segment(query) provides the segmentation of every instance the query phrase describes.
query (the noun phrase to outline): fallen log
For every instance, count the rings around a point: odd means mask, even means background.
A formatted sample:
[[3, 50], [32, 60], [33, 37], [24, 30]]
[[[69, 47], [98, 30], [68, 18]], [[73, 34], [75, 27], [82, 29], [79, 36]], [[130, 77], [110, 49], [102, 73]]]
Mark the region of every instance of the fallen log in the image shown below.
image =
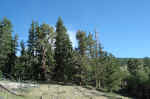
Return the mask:
[[13, 95], [18, 96], [23, 96], [25, 95], [17, 94], [17, 93], [12, 91], [0, 84], [0, 88], [4, 90]]

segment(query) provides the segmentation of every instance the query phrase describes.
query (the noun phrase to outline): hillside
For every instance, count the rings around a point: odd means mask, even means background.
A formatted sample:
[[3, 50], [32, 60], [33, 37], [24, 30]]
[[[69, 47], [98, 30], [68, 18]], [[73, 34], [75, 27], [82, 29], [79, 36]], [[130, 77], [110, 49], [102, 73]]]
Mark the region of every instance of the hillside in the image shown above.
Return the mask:
[[1, 90], [0, 96], [3, 97], [5, 98], [3, 99], [129, 99], [129, 98], [121, 96], [117, 94], [113, 94], [100, 91], [97, 91], [93, 88], [89, 88], [91, 89], [84, 88], [80, 86], [72, 85], [67, 85], [49, 84], [34, 84], [34, 87], [33, 84], [26, 84], [13, 82], [7, 81], [0, 81], [0, 85], [1, 84], [5, 86], [10, 90], [12, 90], [17, 93], [24, 95], [24, 97], [18, 96], [13, 95], [9, 93], [4, 90], [3, 91]]

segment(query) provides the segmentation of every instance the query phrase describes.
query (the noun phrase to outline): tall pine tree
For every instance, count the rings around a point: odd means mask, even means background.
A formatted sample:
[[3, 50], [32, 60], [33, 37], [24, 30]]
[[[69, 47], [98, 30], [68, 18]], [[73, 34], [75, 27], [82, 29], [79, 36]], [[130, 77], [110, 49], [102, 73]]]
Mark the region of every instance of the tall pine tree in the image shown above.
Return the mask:
[[27, 74], [29, 78], [35, 79], [38, 78], [38, 73], [37, 73], [39, 70], [39, 64], [37, 56], [37, 49], [38, 51], [37, 45], [38, 47], [37, 42], [38, 41], [37, 38], [38, 40], [37, 29], [39, 26], [37, 22], [32, 21], [32, 22], [31, 26], [29, 30], [28, 45], [28, 59], [29, 57], [28, 62], [28, 71], [27, 69], [28, 73], [29, 74]]
[[[38, 34], [38, 50], [39, 48], [38, 53], [38, 58], [40, 62], [41, 60], [40, 74], [40, 78], [46, 80], [46, 72], [48, 72], [49, 66], [47, 65], [51, 65], [47, 63], [50, 62], [52, 63], [54, 61], [53, 58], [53, 54], [52, 56], [53, 52], [53, 48], [52, 50], [54, 38], [54, 31], [53, 27], [52, 27], [47, 24], [43, 24], [39, 27]], [[51, 56], [51, 60], [50, 58]]]
[[68, 71], [73, 68], [71, 64], [70, 66], [69, 64], [72, 59], [72, 55], [71, 53], [73, 49], [72, 50], [72, 45], [70, 40], [69, 39], [69, 35], [68, 37], [67, 31], [64, 25], [63, 26], [63, 22], [61, 18], [59, 16], [56, 26], [56, 37], [55, 48], [56, 46], [55, 51], [55, 57], [54, 57], [56, 62], [56, 66], [54, 70], [55, 71], [55, 75], [54, 76], [56, 80], [60, 81], [64, 81], [69, 80], [71, 75], [71, 71]]
[[80, 85], [83, 85], [83, 82], [85, 85], [87, 77], [86, 75], [87, 75], [88, 58], [87, 55], [87, 51], [88, 47], [87, 42], [86, 32], [82, 31], [83, 30], [78, 30], [76, 36], [76, 37], [78, 41], [78, 51], [80, 56], [78, 61], [79, 65], [79, 72], [78, 70], [79, 75], [78, 75], [80, 78]]
[[18, 56], [17, 58], [18, 44], [18, 36], [16, 33], [12, 40], [11, 47], [11, 53], [9, 55], [8, 64], [10, 68], [10, 70], [9, 70], [11, 75], [14, 76], [15, 76], [15, 65], [16, 67]]
[[4, 72], [7, 77], [8, 77], [9, 74], [10, 76], [11, 71], [11, 67], [9, 63], [9, 57], [11, 54], [12, 45], [11, 47], [12, 41], [12, 25], [10, 21], [6, 18], [4, 18], [0, 23], [0, 49], [1, 47], [0, 54], [0, 66], [4, 75]]

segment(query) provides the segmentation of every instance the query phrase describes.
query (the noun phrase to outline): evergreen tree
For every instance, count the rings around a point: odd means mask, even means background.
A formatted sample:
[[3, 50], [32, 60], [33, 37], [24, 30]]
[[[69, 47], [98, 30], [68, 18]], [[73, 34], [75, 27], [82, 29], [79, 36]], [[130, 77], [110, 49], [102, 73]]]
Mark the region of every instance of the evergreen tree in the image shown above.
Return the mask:
[[36, 56], [35, 55], [36, 52], [37, 48], [36, 50], [37, 44], [37, 40], [38, 36], [37, 33], [38, 23], [33, 21], [32, 22], [31, 26], [29, 30], [28, 44], [28, 53], [30, 57]]
[[106, 89], [107, 87], [108, 91], [113, 92], [111, 91], [115, 91], [119, 89], [120, 89], [121, 82], [123, 75], [122, 70], [121, 72], [120, 66], [115, 58], [112, 54], [108, 54], [108, 56], [106, 58], [105, 65], [106, 63], [105, 73], [104, 84]]
[[99, 32], [95, 31], [95, 37], [96, 43], [94, 47], [95, 47], [95, 55], [94, 59], [95, 63], [94, 68], [95, 66], [95, 76], [96, 84], [96, 88], [100, 88], [101, 82], [99, 78], [99, 71], [101, 75], [101, 70], [103, 70], [99, 68], [102, 67], [100, 62], [98, 62], [99, 60], [99, 52], [98, 54], [99, 50], [99, 47], [101, 50], [101, 46], [99, 46], [100, 44], [98, 38], [98, 33]]
[[138, 59], [129, 59], [128, 63], [127, 64], [128, 70], [131, 75], [136, 75], [136, 73], [139, 69], [143, 68], [143, 64], [141, 60], [140, 62]]
[[87, 41], [88, 49], [89, 55], [88, 55], [91, 59], [95, 57], [94, 50], [94, 49], [96, 42], [93, 37], [92, 33], [91, 32], [88, 34]]
[[55, 48], [56, 46], [55, 51], [55, 55], [54, 59], [55, 57], [56, 65], [54, 71], [55, 71], [55, 75], [54, 76], [56, 80], [60, 81], [64, 81], [69, 80], [71, 75], [70, 75], [71, 73], [70, 68], [74, 68], [70, 65], [69, 64], [72, 59], [72, 55], [71, 53], [73, 49], [72, 48], [71, 41], [69, 39], [69, 35], [68, 37], [67, 31], [64, 25], [63, 26], [63, 22], [61, 18], [59, 16], [56, 26], [56, 37]]
[[28, 67], [27, 60], [28, 62], [27, 51], [28, 50], [26, 50], [24, 41], [22, 40], [20, 43], [21, 50], [20, 53], [21, 54], [19, 58], [18, 59], [17, 63], [15, 67], [15, 72], [17, 79], [21, 79], [19, 78], [23, 79], [26, 79], [27, 77], [25, 76], [29, 73], [27, 71]]
[[38, 61], [37, 53], [38, 47], [37, 43], [38, 39], [37, 28], [39, 27], [37, 22], [32, 21], [31, 27], [30, 27], [29, 31], [28, 46], [28, 52], [27, 50], [28, 54], [28, 68], [27, 69], [28, 73], [28, 77], [33, 79], [37, 79], [38, 77], [38, 73], [36, 72], [39, 72], [39, 66], [40, 68], [39, 64], [40, 65]]
[[101, 81], [103, 77], [104, 64], [103, 60], [104, 62], [104, 59], [102, 47], [100, 42], [98, 38], [98, 32], [95, 31], [95, 38], [92, 37], [94, 36], [90, 33], [88, 36], [88, 39], [89, 43], [88, 43], [90, 55], [91, 59], [90, 58], [91, 62], [91, 65], [93, 69], [93, 73], [94, 77], [93, 77], [95, 80], [96, 88], [101, 88], [102, 82], [103, 81]]
[[78, 46], [79, 60], [78, 59], [79, 67], [78, 75], [80, 78], [80, 86], [83, 82], [84, 85], [86, 83], [86, 79], [87, 79], [86, 75], [88, 71], [87, 69], [89, 68], [87, 68], [88, 64], [88, 60], [87, 51], [88, 47], [87, 42], [86, 32], [82, 31], [83, 30], [78, 30], [76, 34], [76, 37], [78, 41]]
[[[128, 67], [129, 75], [126, 81], [127, 81], [127, 86], [126, 88], [128, 89], [128, 93], [129, 93], [134, 96], [142, 98], [141, 97], [141, 96], [139, 95], [143, 94], [144, 95], [145, 92], [149, 83], [150, 79], [149, 80], [149, 75], [150, 73], [148, 68], [144, 66], [144, 62], [143, 64], [142, 60], [136, 59], [129, 59], [128, 63]], [[137, 91], [138, 89], [138, 93]], [[142, 97], [143, 99], [143, 95]]]
[[0, 23], [0, 49], [1, 47], [0, 54], [0, 66], [4, 75], [8, 77], [9, 73], [10, 75], [11, 69], [9, 63], [9, 57], [11, 53], [12, 36], [12, 25], [10, 21], [6, 18], [4, 18]]
[[21, 52], [20, 50], [21, 54], [20, 52], [21, 56], [25, 56], [26, 55], [25, 42], [23, 40], [20, 42]]
[[9, 55], [8, 64], [6, 65], [8, 65], [10, 70], [8, 70], [13, 77], [15, 73], [15, 65], [16, 67], [18, 56], [17, 58], [18, 44], [18, 36], [16, 33], [14, 37], [12, 40], [11, 49], [11, 53]]
[[94, 65], [95, 78], [96, 84], [96, 88], [101, 88], [102, 82], [102, 80], [104, 76], [104, 72], [105, 66], [104, 68], [105, 64], [104, 59], [104, 54], [103, 56], [104, 52], [102, 51], [102, 47], [100, 41], [98, 45], [98, 40], [96, 40], [97, 43], [95, 45], [95, 50], [94, 51], [95, 57], [93, 58], [94, 62], [93, 67]]
[[145, 68], [146, 67], [150, 68], [150, 58], [148, 57], [144, 57], [143, 60]]
[[84, 56], [86, 55], [87, 47], [87, 41], [86, 32], [79, 30], [78, 29], [76, 36], [76, 37], [78, 41], [79, 46], [78, 44], [79, 52], [82, 56]]
[[39, 53], [39, 62], [41, 59], [42, 63], [41, 61], [40, 74], [42, 79], [46, 79], [46, 72], [48, 72], [48, 68], [50, 64], [47, 64], [47, 62], [54, 62], [53, 57], [53, 51], [52, 46], [53, 48], [54, 34], [54, 29], [47, 24], [43, 24], [39, 27], [38, 36], [38, 46], [39, 50], [38, 55]]

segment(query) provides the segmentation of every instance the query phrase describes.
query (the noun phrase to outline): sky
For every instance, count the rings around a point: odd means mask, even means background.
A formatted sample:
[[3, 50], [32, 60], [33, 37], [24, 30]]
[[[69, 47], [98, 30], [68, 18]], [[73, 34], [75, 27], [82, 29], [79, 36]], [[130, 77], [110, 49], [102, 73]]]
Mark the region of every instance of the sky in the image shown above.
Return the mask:
[[117, 57], [134, 57], [141, 58], [146, 56], [150, 56], [150, 4], [150, 0], [0, 0], [0, 21], [5, 16], [12, 22], [13, 26], [13, 34], [17, 33], [19, 36], [19, 41], [22, 40], [27, 41], [29, 28], [32, 20], [38, 21], [40, 24], [45, 23], [49, 24], [54, 27], [56, 23], [59, 16], [61, 16], [67, 29], [68, 29], [68, 33], [72, 42], [74, 47], [77, 47], [77, 42], [75, 38], [76, 32], [77, 30], [81, 29], [87, 32], [92, 32], [96, 30], [99, 34], [99, 39], [103, 46], [105, 51], [107, 51], [111, 53]]

